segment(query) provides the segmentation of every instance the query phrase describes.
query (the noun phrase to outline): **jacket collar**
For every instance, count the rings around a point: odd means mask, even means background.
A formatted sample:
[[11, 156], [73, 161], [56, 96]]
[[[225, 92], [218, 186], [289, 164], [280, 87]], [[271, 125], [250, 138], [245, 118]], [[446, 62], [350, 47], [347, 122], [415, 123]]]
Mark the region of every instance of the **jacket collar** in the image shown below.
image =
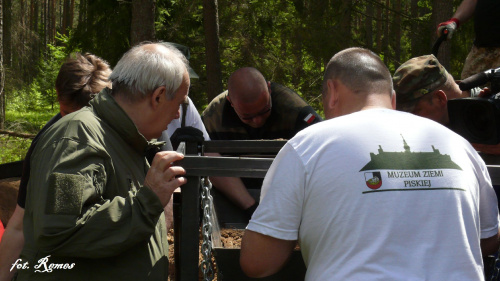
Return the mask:
[[128, 143], [131, 147], [139, 153], [144, 154], [149, 148], [154, 147], [161, 146], [163, 142], [159, 143], [155, 140], [148, 142], [146, 138], [140, 133], [134, 123], [126, 113], [119, 105], [111, 94], [111, 89], [106, 88], [94, 98], [90, 102], [90, 104], [97, 116], [99, 116], [102, 120], [116, 131], [124, 141]]

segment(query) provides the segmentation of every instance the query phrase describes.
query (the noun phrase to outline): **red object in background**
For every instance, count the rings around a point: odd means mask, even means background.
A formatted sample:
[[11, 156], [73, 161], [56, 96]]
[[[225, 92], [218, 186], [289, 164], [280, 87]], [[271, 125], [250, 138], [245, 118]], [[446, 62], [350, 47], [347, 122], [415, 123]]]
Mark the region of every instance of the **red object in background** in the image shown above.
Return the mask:
[[1, 242], [4, 231], [4, 227], [1, 221], [0, 222], [0, 240]]

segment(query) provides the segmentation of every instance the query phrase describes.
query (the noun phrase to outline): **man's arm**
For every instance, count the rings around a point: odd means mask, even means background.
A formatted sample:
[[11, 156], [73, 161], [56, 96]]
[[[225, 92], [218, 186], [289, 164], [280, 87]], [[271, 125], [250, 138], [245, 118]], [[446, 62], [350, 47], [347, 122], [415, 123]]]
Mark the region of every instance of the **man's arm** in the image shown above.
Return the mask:
[[500, 155], [500, 144], [492, 145], [486, 144], [482, 144], [472, 143], [472, 145], [477, 151], [488, 154], [495, 155]]
[[480, 240], [481, 251], [484, 258], [485, 256], [496, 254], [499, 249], [499, 235], [497, 232], [497, 234], [489, 238], [483, 239]]
[[1, 241], [0, 246], [0, 281], [10, 281], [13, 277], [17, 269], [11, 267], [19, 257], [24, 245], [23, 224], [24, 209], [18, 205], [16, 205], [16, 208], [10, 219]]
[[459, 20], [461, 24], [462, 24], [469, 20], [473, 16], [477, 2], [477, 0], [463, 0], [462, 2], [457, 9], [453, 17]]
[[240, 256], [240, 264], [243, 271], [248, 277], [259, 278], [269, 276], [279, 271], [286, 263], [290, 257], [297, 241], [283, 240], [255, 232], [250, 230], [246, 230], [242, 242]]
[[247, 190], [241, 179], [236, 177], [209, 177], [214, 186], [233, 202], [243, 210], [247, 209], [256, 203], [254, 198], [250, 194]]
[[[247, 190], [244, 184], [240, 178], [234, 177], [213, 177], [213, 176], [209, 178], [217, 189], [243, 210], [247, 209], [256, 203], [254, 199]], [[206, 153], [205, 156], [210, 156], [219, 157], [222, 156], [218, 153]]]

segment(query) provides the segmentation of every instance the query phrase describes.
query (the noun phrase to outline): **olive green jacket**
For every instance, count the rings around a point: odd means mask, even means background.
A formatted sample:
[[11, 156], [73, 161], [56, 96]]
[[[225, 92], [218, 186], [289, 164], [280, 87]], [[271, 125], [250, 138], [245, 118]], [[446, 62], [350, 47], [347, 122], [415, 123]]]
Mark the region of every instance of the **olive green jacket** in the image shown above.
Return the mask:
[[133, 122], [109, 94], [110, 90], [105, 89], [85, 108], [64, 117], [47, 130], [37, 144], [31, 159], [31, 175], [29, 180], [24, 222], [25, 246], [21, 255], [22, 260], [29, 268], [19, 269], [18, 280], [168, 280], [168, 246], [163, 208], [158, 197], [147, 187], [142, 186], [149, 166], [144, 156], [149, 143], [138, 131]]

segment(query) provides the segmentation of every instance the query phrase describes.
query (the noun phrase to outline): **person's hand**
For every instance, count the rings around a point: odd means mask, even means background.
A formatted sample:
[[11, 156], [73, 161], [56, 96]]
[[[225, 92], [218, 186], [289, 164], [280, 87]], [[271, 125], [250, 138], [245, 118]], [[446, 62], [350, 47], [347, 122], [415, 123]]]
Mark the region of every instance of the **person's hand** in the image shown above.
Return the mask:
[[478, 97], [483, 98], [487, 98], [493, 94], [489, 88], [486, 87], [482, 89], [481, 90], [478, 95]]
[[458, 27], [459, 26], [459, 22], [458, 19], [454, 18], [451, 19], [445, 22], [443, 22], [438, 25], [437, 32], [437, 36], [439, 37], [443, 36], [443, 33], [446, 28], [448, 30], [448, 34], [445, 40], [451, 39], [453, 35], [453, 34]]
[[163, 151], [156, 153], [151, 166], [145, 178], [144, 185], [150, 188], [159, 198], [163, 206], [165, 207], [169, 201], [174, 190], [188, 181], [183, 177], [177, 177], [177, 176], [186, 174], [184, 168], [177, 166], [172, 166], [173, 162], [183, 159], [184, 155], [173, 151]]
[[493, 145], [483, 144], [472, 143], [472, 145], [477, 151], [488, 154], [495, 155], [500, 155], [500, 144]]

